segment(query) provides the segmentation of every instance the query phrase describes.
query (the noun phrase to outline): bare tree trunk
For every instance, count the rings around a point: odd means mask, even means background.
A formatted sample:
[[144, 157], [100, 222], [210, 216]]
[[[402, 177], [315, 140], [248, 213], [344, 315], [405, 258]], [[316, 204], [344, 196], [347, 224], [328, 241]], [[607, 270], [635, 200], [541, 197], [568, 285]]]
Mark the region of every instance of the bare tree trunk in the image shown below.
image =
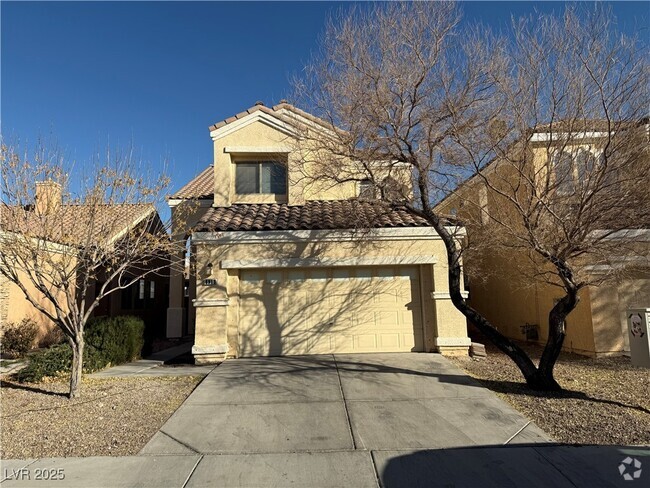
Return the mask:
[[[467, 303], [461, 294], [461, 279], [462, 269], [460, 263], [460, 256], [452, 237], [442, 238], [447, 248], [448, 255], [451, 254], [448, 269], [448, 274], [450, 293], [454, 306], [489, 339], [495, 345], [512, 359], [518, 367], [529, 385], [534, 388], [538, 371], [534, 364], [525, 352], [512, 341], [503, 335], [484, 317], [470, 306]], [[451, 241], [448, 245], [448, 240]]]
[[461, 253], [454, 236], [450, 234], [441, 221], [431, 210], [425, 208], [424, 215], [438, 233], [446, 247], [448, 262], [448, 274], [449, 290], [452, 302], [457, 309], [485, 335], [490, 341], [513, 360], [523, 375], [528, 385], [535, 389], [539, 388], [538, 383], [539, 371], [523, 349], [518, 346], [512, 341], [500, 333], [489, 321], [473, 308], [467, 304], [461, 293], [461, 278], [462, 274], [461, 259]]
[[79, 387], [81, 382], [83, 367], [84, 340], [82, 333], [80, 336], [70, 341], [72, 349], [73, 356], [70, 380], [69, 398], [74, 398], [79, 396]]
[[556, 303], [549, 313], [549, 335], [541, 358], [539, 363], [536, 384], [531, 386], [538, 389], [551, 390], [561, 390], [561, 387], [554, 378], [553, 370], [561, 351], [566, 334], [565, 331], [565, 322], [566, 318], [571, 311], [575, 309], [579, 300], [578, 294], [576, 289], [570, 288], [566, 295]]

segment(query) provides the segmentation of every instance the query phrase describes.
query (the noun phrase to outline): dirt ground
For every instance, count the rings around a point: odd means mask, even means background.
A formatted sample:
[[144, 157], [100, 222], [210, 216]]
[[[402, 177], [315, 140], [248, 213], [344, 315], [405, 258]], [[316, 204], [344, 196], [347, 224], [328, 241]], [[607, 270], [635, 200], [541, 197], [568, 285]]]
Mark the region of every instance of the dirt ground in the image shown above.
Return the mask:
[[193, 390], [201, 377], [136, 377], [131, 378], [110, 378], [106, 379], [84, 378], [80, 397], [70, 400], [65, 396], [68, 388], [66, 381], [55, 380], [34, 384], [22, 384], [3, 378], [0, 388], [1, 424], [0, 442], [0, 459], [19, 458], [56, 457], [108, 455], [135, 455], [140, 450]]
[[[557, 441], [565, 443], [634, 445], [650, 445], [650, 374], [648, 370], [632, 366], [628, 357], [611, 357], [595, 359], [563, 352], [555, 368], [555, 378], [565, 390], [561, 392], [546, 393], [533, 391], [527, 388], [518, 369], [508, 357], [490, 345], [486, 345], [488, 357], [483, 359], [473, 359], [468, 357], [454, 358], [455, 362], [537, 424]], [[541, 347], [525, 345], [525, 349], [537, 360], [541, 354]]]

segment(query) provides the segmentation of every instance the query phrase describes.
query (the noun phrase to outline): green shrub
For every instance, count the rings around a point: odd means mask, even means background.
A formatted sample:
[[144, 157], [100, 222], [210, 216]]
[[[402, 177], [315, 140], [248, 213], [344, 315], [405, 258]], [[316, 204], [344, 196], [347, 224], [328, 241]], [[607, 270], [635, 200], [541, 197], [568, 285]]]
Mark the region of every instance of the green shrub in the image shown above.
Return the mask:
[[65, 336], [60, 327], [53, 327], [47, 331], [45, 335], [38, 341], [38, 346], [42, 348], [48, 348], [52, 346], [57, 345], [64, 343], [65, 339]]
[[[40, 381], [45, 377], [55, 377], [61, 375], [66, 375], [70, 373], [72, 362], [72, 350], [69, 344], [64, 343], [33, 354], [29, 356], [29, 362], [27, 366], [15, 374], [17, 381], [26, 382], [36, 382]], [[104, 368], [109, 363], [92, 347], [86, 347], [84, 351], [83, 369], [84, 373], [90, 373]]]
[[46, 376], [55, 376], [70, 370], [72, 359], [72, 352], [69, 344], [64, 344], [30, 355], [28, 365], [16, 374], [16, 380], [23, 382], [36, 382], [41, 380]]
[[[109, 318], [105, 317], [95, 318], [88, 322], [85, 331], [85, 343], [83, 363], [84, 373], [90, 373], [104, 368], [110, 365], [115, 365], [130, 361], [139, 357], [143, 344], [144, 323], [140, 319], [127, 316]], [[31, 355], [27, 366], [16, 374], [16, 380], [24, 382], [37, 382], [48, 376], [56, 376], [69, 373], [72, 365], [72, 350], [69, 344], [65, 343]]]
[[20, 323], [9, 323], [5, 326], [0, 344], [3, 355], [7, 353], [21, 357], [28, 352], [32, 347], [36, 338], [39, 328], [37, 323], [33, 320], [25, 317]]
[[140, 356], [144, 342], [144, 323], [141, 319], [130, 316], [118, 316], [116, 317], [100, 317], [91, 319], [87, 324], [85, 334], [86, 344], [95, 348], [110, 364], [115, 365], [131, 361]]

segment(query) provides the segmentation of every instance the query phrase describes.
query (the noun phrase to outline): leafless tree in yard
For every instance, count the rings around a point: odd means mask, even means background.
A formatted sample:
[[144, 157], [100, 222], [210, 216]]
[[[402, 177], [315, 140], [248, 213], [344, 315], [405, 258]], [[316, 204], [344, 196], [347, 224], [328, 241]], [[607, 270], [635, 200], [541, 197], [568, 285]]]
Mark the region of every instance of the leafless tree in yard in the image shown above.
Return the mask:
[[[491, 149], [487, 155], [477, 152], [471, 139], [457, 138], [461, 159], [472, 163], [472, 170], [476, 175], [468, 187], [476, 190], [482, 188], [491, 196], [481, 210], [463, 212], [466, 226], [474, 230], [474, 254], [499, 253], [510, 256], [511, 269], [530, 282], [544, 282], [557, 287], [563, 295], [549, 312], [549, 335], [532, 383], [543, 388], [559, 389], [552, 372], [564, 342], [566, 317], [578, 305], [581, 290], [591, 284], [598, 284], [647, 269], [650, 264], [650, 248], [643, 234], [650, 225], [650, 193], [648, 189], [650, 166], [648, 111], [650, 100], [648, 91], [649, 71], [647, 47], [616, 32], [611, 10], [595, 6], [567, 9], [562, 17], [546, 15], [518, 20], [513, 27], [513, 46], [506, 52], [509, 70], [494, 74], [503, 111], [488, 130], [477, 133], [474, 138], [484, 139]], [[470, 207], [478, 202], [461, 189], [457, 194]]]
[[18, 147], [3, 143], [1, 147], [0, 274], [19, 288], [30, 304], [61, 329], [72, 349], [73, 361], [70, 379], [70, 397], [78, 396], [83, 367], [84, 341], [84, 327], [102, 299], [135, 283], [143, 277], [155, 273], [166, 273], [169, 266], [182, 264], [170, 262], [170, 257], [181, 255], [168, 236], [166, 226], [159, 217], [155, 207], [158, 197], [169, 183], [165, 175], [148, 178], [137, 173], [142, 169], [129, 151], [122, 154], [107, 154], [105, 161], [70, 170], [57, 153], [42, 147], [33, 153], [21, 152]]
[[[564, 336], [559, 330], [564, 318], [575, 306], [579, 291], [588, 281], [576, 275], [575, 266], [586, 267], [591, 256], [610, 259], [606, 246], [625, 241], [625, 230], [644, 216], [648, 208], [641, 176], [647, 165], [647, 131], [639, 122], [647, 105], [647, 58], [636, 43], [613, 33], [606, 11], [585, 8], [579, 16], [570, 8], [563, 18], [541, 15], [533, 22], [514, 23], [514, 36], [498, 38], [479, 26], [463, 26], [457, 5], [446, 2], [386, 3], [362, 11], [354, 10], [329, 24], [320, 54], [296, 83], [295, 101], [323, 119], [321, 125], [304, 124], [299, 143], [311, 154], [302, 161], [304, 185], [323, 185], [370, 180], [389, 204], [406, 206], [410, 211], [425, 218], [440, 235], [447, 249], [450, 295], [455, 306], [517, 364], [531, 388], [558, 389], [552, 373]], [[525, 352], [472, 307], [463, 296], [461, 258], [467, 245], [439, 203], [455, 191], [464, 180], [487, 182], [487, 175], [502, 165], [514, 166], [519, 180], [501, 192], [497, 211], [476, 202], [477, 191], [467, 191], [467, 207], [476, 206], [479, 217], [463, 223], [480, 234], [484, 246], [516, 245], [567, 292], [550, 313], [554, 326], [541, 363], [537, 367]], [[608, 136], [598, 141], [599, 148], [578, 167], [574, 162], [586, 156], [571, 151], [570, 175], [575, 184], [570, 195], [557, 188], [564, 188], [547, 161], [531, 176], [528, 163], [540, 137], [534, 129], [549, 123], [548, 155], [556, 154], [558, 142], [572, 148], [577, 137], [595, 125]], [[413, 196], [396, 182], [406, 172], [414, 184]]]

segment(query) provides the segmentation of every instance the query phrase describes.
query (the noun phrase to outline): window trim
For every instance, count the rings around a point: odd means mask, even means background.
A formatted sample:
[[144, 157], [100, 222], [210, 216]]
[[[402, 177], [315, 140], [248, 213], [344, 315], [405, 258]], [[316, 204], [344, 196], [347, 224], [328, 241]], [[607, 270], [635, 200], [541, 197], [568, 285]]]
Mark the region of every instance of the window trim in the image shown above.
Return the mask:
[[[565, 149], [554, 153], [551, 158], [551, 169], [557, 194], [563, 196], [573, 195], [585, 183], [583, 178], [599, 170], [602, 164], [602, 150], [597, 149], [590, 146], [580, 146], [573, 150], [569, 150]], [[563, 157], [568, 158], [567, 176], [571, 177], [559, 185], [557, 184], [558, 170], [558, 165]], [[591, 167], [586, 166], [590, 163]]]
[[[364, 200], [377, 200], [377, 190], [376, 186], [372, 180], [368, 178], [358, 181], [358, 191], [357, 195], [359, 199]], [[364, 194], [364, 192], [368, 192], [368, 194]]]
[[[575, 156], [566, 150], [556, 151], [552, 156], [552, 166], [553, 184], [555, 188], [555, 192], [559, 195], [571, 195], [575, 193], [576, 189], [575, 160]], [[562, 168], [561, 165], [567, 164], [567, 168]], [[562, 171], [566, 174], [560, 174], [560, 170]], [[559, 181], [560, 177], [565, 179]]]
[[[238, 197], [248, 198], [263, 197], [273, 197], [286, 198], [288, 195], [289, 187], [288, 178], [288, 169], [286, 161], [278, 161], [277, 159], [267, 158], [257, 158], [253, 159], [239, 159], [233, 161], [234, 167], [234, 176], [233, 180], [234, 194]], [[284, 172], [284, 193], [266, 192], [262, 192], [263, 180], [262, 182], [263, 174], [262, 168], [264, 164], [270, 164], [274, 166], [278, 166], [282, 168]], [[241, 193], [237, 191], [237, 184], [238, 178], [237, 171], [238, 165], [256, 165], [256, 176], [257, 180], [256, 185], [257, 191], [248, 193]]]

